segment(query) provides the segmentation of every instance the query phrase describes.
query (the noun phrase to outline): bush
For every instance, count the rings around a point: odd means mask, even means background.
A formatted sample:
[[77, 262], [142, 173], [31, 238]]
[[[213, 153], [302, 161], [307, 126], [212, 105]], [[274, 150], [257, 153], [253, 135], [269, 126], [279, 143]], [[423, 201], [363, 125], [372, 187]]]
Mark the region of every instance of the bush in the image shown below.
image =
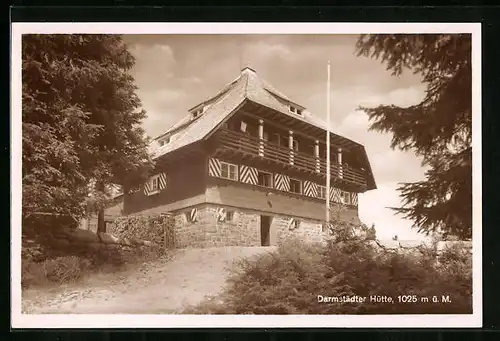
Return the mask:
[[86, 256], [78, 255], [68, 255], [37, 261], [32, 257], [22, 258], [22, 273], [21, 280], [23, 288], [53, 284], [63, 284], [74, 283], [83, 278], [94, 273], [111, 273], [124, 270], [128, 267], [132, 267], [143, 263], [159, 259], [165, 255], [164, 250], [159, 247], [149, 246], [125, 248], [118, 246], [109, 246], [98, 250], [94, 253]]
[[[226, 290], [218, 299], [213, 299], [198, 307], [190, 309], [189, 313], [236, 314], [394, 314], [471, 313], [471, 298], [472, 288], [470, 255], [456, 250], [448, 250], [449, 254], [443, 255], [438, 263], [431, 252], [425, 252], [420, 255], [380, 252], [372, 247], [369, 242], [355, 239], [341, 242], [333, 242], [326, 246], [316, 245], [309, 245], [297, 240], [288, 240], [276, 251], [261, 255], [252, 260], [243, 260], [237, 263]], [[322, 303], [318, 302], [318, 295], [333, 297], [366, 297], [366, 302], [343, 302]], [[370, 296], [392, 297], [393, 303], [383, 302], [370, 302]], [[442, 302], [443, 297], [450, 297], [450, 302]], [[421, 301], [422, 297], [427, 297], [429, 301]], [[440, 302], [433, 302], [434, 295]], [[411, 302], [415, 297], [418, 302]]]
[[75, 256], [66, 256], [45, 260], [39, 263], [27, 260], [23, 260], [22, 265], [22, 287], [46, 285], [52, 283], [65, 284], [77, 281], [87, 272], [93, 267], [91, 262], [86, 259], [82, 259]]

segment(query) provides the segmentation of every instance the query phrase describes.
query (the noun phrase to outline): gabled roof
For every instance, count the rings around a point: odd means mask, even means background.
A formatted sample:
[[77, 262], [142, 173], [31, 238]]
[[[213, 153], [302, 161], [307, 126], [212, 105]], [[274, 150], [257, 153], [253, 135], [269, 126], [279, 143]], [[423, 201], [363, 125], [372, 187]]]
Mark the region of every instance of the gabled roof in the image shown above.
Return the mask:
[[[306, 111], [304, 107], [291, 100], [259, 77], [253, 69], [245, 67], [237, 78], [226, 86], [214, 96], [191, 108], [191, 110], [204, 106], [203, 114], [193, 119], [191, 113], [172, 126], [163, 134], [153, 141], [150, 148], [154, 160], [173, 151], [204, 139], [223, 121], [234, 112], [248, 100], [299, 120], [326, 131], [326, 123]], [[169, 134], [175, 137], [168, 143], [160, 147], [156, 140]], [[290, 104], [302, 110], [302, 115], [292, 114], [289, 109]], [[370, 166], [363, 146], [346, 138], [342, 138], [351, 142], [362, 149], [369, 168]], [[371, 176], [371, 169], [368, 170]]]

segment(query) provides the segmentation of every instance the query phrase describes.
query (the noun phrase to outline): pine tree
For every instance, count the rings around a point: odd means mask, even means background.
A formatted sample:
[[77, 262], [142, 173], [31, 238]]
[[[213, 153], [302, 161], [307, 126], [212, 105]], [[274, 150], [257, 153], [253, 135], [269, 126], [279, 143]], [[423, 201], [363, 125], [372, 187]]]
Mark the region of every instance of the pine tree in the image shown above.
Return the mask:
[[412, 220], [418, 231], [428, 234], [438, 230], [463, 238], [470, 238], [472, 234], [472, 105], [471, 34], [426, 34], [418, 35], [400, 34], [398, 35], [361, 35], [357, 42], [356, 47], [358, 56], [365, 56], [380, 60], [394, 76], [399, 76], [406, 70], [420, 75], [426, 87], [425, 97], [420, 103], [406, 107], [391, 105], [381, 105], [375, 108], [362, 108], [373, 122], [370, 129], [376, 131], [393, 133], [391, 147], [403, 150], [411, 150], [423, 158], [423, 165], [428, 167], [425, 181], [400, 184], [398, 189], [403, 199], [402, 207], [394, 208], [396, 212]]
[[22, 82], [23, 92], [22, 105], [23, 165], [22, 169], [23, 195], [23, 217], [41, 212], [68, 215], [78, 219], [88, 212], [102, 210], [108, 198], [107, 190], [111, 184], [118, 184], [129, 190], [139, 185], [146, 177], [151, 165], [147, 150], [147, 140], [140, 125], [146, 114], [137, 95], [133, 77], [129, 73], [135, 62], [122, 40], [121, 35], [55, 35], [24, 35], [22, 43]]

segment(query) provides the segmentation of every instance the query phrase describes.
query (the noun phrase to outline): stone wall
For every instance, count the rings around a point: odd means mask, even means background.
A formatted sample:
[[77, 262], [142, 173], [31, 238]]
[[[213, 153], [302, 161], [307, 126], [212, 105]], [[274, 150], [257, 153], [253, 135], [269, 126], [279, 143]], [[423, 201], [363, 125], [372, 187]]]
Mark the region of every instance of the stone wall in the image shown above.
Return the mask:
[[81, 258], [91, 259], [97, 262], [123, 263], [129, 260], [133, 260], [134, 256], [151, 251], [155, 252], [175, 247], [175, 241], [173, 237], [173, 230], [174, 220], [172, 216], [168, 215], [150, 217], [138, 216], [121, 217], [115, 220], [108, 233], [99, 233], [89, 230], [49, 224], [27, 224], [23, 226], [22, 241], [22, 259], [26, 261], [41, 262], [47, 259], [69, 256], [75, 256]]
[[[261, 213], [248, 210], [237, 209], [223, 206], [205, 205], [196, 207], [196, 221], [190, 221], [191, 209], [175, 213], [175, 232], [176, 244], [178, 248], [193, 247], [242, 246], [261, 246]], [[270, 245], [278, 245], [291, 236], [298, 236], [310, 242], [321, 242], [327, 234], [323, 232], [321, 223], [313, 220], [305, 219], [299, 219], [298, 225], [291, 223], [291, 219], [298, 219], [281, 215], [272, 215], [270, 230]], [[220, 209], [231, 215], [231, 219], [220, 221], [217, 214]]]
[[291, 237], [296, 237], [308, 242], [315, 243], [320, 243], [325, 241], [328, 237], [327, 232], [323, 231], [322, 223], [316, 221], [304, 219], [299, 219], [298, 225], [296, 225], [292, 222], [290, 222], [291, 217], [279, 216], [275, 216], [271, 224], [271, 229], [276, 229], [276, 244], [278, 245], [282, 243], [287, 239]]
[[146, 216], [140, 215], [135, 215], [119, 217], [114, 220], [113, 223], [108, 226], [108, 230], [107, 232], [119, 238], [131, 239], [130, 238], [150, 241], [158, 244], [170, 249], [175, 247], [175, 233], [174, 229], [175, 221], [174, 217], [168, 213], [163, 214]]
[[190, 210], [183, 212], [178, 212], [175, 216], [175, 232], [176, 244], [178, 248], [193, 247], [199, 247], [238, 246], [253, 246], [260, 245], [260, 239], [258, 227], [260, 227], [260, 216], [240, 211], [235, 211], [231, 220], [222, 222], [217, 219], [216, 215], [218, 207], [210, 206], [204, 206], [202, 207], [197, 207], [197, 219], [193, 222], [186, 216], [190, 214]]

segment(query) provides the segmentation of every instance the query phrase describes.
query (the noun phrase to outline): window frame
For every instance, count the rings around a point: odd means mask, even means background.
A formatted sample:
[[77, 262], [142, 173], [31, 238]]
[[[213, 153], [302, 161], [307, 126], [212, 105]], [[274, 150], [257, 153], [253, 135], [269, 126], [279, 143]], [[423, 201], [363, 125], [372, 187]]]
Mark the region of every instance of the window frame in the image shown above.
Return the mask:
[[171, 141], [171, 136], [169, 136], [159, 139], [159, 142], [160, 146], [163, 146], [170, 143]]
[[[159, 178], [160, 174], [157, 174], [152, 176], [148, 179], [148, 183], [150, 190], [148, 193], [148, 196], [155, 195], [153, 194], [157, 194], [160, 192], [159, 183]], [[154, 184], [156, 184], [156, 189], [154, 189]]]
[[265, 171], [258, 170], [258, 180], [260, 180], [260, 174], [268, 175], [269, 177], [269, 186], [261, 185], [259, 181], [257, 185], [264, 188], [274, 188], [273, 177], [273, 173]]
[[[303, 193], [303, 184], [302, 180], [297, 179], [293, 178], [291, 178], [289, 179], [290, 183], [290, 191], [288, 192], [300, 195], [304, 194]], [[292, 191], [292, 181], [295, 181], [299, 183], [300, 185], [300, 191], [299, 193]]]
[[[350, 192], [342, 191], [341, 196], [342, 194], [342, 203], [346, 205], [350, 205], [352, 204], [351, 201], [351, 197]], [[348, 199], [346, 201], [346, 195]]]
[[304, 111], [300, 108], [291, 104], [289, 104], [288, 108], [290, 113], [300, 116], [303, 116], [302, 112]]
[[225, 218], [224, 222], [233, 222], [234, 220], [234, 215], [235, 211], [231, 210], [227, 210], [225, 213]]
[[[223, 161], [220, 161], [221, 169], [221, 171], [220, 178], [227, 179], [225, 180], [237, 181], [239, 180], [239, 176], [238, 171], [239, 170], [238, 165]], [[223, 176], [223, 167], [226, 166], [227, 166], [227, 177]], [[231, 178], [231, 167], [235, 167], [234, 168], [235, 179]]]
[[192, 114], [192, 119], [195, 119], [202, 115], [204, 111], [205, 107], [201, 107], [198, 109], [193, 111]]
[[[318, 189], [317, 194], [317, 198], [321, 199], [326, 200], [327, 193], [326, 188], [327, 190], [326, 186], [318, 185], [317, 186]], [[319, 194], [324, 193], [324, 196], [323, 196]]]
[[248, 133], [249, 123], [247, 121], [243, 120], [241, 120], [240, 123], [240, 132], [247, 133]]

